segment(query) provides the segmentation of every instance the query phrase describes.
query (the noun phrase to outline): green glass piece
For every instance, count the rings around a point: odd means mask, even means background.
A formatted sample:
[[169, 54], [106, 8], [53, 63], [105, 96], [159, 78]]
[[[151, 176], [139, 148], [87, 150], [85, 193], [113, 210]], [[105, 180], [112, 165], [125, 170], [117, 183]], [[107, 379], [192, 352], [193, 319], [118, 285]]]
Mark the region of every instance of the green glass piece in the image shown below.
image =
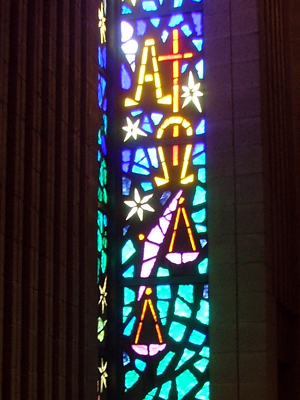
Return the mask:
[[162, 386], [159, 394], [160, 398], [167, 400], [169, 397], [169, 393], [171, 389], [172, 382], [170, 381], [166, 381], [168, 382], [165, 382]]
[[201, 356], [203, 357], [210, 358], [210, 348], [206, 346], [205, 345], [200, 353]]
[[199, 168], [198, 173], [198, 180], [203, 183], [207, 182], [206, 181], [206, 169], [204, 168]]
[[130, 336], [131, 334], [135, 323], [136, 317], [133, 317], [124, 330], [124, 332], [123, 332], [125, 336]]
[[107, 195], [107, 191], [106, 188], [103, 188], [103, 201], [106, 205], [107, 203], [107, 199], [108, 199]]
[[185, 300], [190, 303], [193, 303], [194, 301], [193, 293], [194, 287], [193, 285], [179, 285], [178, 294], [181, 297]]
[[125, 323], [128, 316], [132, 310], [132, 307], [123, 307], [123, 323]]
[[184, 335], [186, 328], [186, 326], [178, 322], [174, 321], [173, 321], [170, 326], [169, 332], [169, 336], [173, 338], [176, 342], [180, 342], [182, 339]]
[[161, 285], [157, 286], [157, 297], [160, 299], [170, 299], [171, 297], [171, 290], [169, 285]]
[[206, 258], [201, 262], [200, 262], [198, 266], [198, 270], [200, 274], [204, 274], [207, 273], [208, 263], [208, 258]]
[[181, 358], [175, 370], [179, 369], [181, 366], [182, 365], [192, 357], [195, 355], [195, 351], [190, 351], [192, 350], [185, 349]]
[[206, 216], [206, 211], [207, 210], [203, 209], [197, 212], [192, 213], [191, 216], [194, 222], [197, 223], [201, 223], [205, 220]]
[[202, 233], [207, 231], [207, 230], [206, 226], [198, 224], [195, 224], [195, 226], [197, 233]]
[[194, 375], [188, 370], [185, 370], [183, 373], [176, 377], [176, 383], [178, 394], [178, 400], [180, 400], [197, 385], [198, 381]]
[[197, 313], [197, 314], [196, 318], [203, 324], [208, 325], [209, 321], [209, 305], [208, 301], [204, 300], [201, 300], [200, 303], [200, 309]]
[[133, 290], [126, 287], [124, 289], [124, 305], [127, 305], [135, 301], [135, 292]]
[[178, 297], [175, 302], [175, 309], [174, 314], [181, 317], [190, 318], [191, 314], [191, 310], [189, 306], [180, 299]]
[[105, 273], [107, 265], [107, 256], [105, 252], [103, 251], [102, 250], [101, 257], [101, 267], [102, 273]]
[[98, 252], [101, 252], [103, 246], [102, 239], [102, 235], [100, 229], [98, 229], [97, 232], [97, 248]]
[[124, 264], [136, 251], [136, 250], [133, 245], [133, 242], [130, 240], [128, 240], [125, 244], [122, 250], [122, 264]]
[[130, 278], [134, 277], [134, 265], [132, 265], [123, 273], [123, 277], [126, 278]]
[[157, 273], [157, 277], [165, 277], [170, 275], [169, 270], [165, 268], [161, 267], [159, 267]]
[[142, 372], [145, 370], [147, 364], [145, 364], [147, 363], [141, 360], [137, 359], [135, 361], [135, 365], [138, 370]]
[[128, 371], [125, 375], [125, 386], [127, 390], [131, 388], [138, 380], [140, 376], [139, 375], [136, 371], [132, 370], [130, 371]]
[[206, 382], [203, 386], [201, 390], [196, 394], [195, 398], [199, 400], [209, 400], [210, 396], [210, 383], [208, 382]]
[[205, 358], [202, 359], [194, 364], [194, 365], [199, 371], [203, 373], [205, 370], [209, 362], [209, 360]]
[[175, 354], [174, 352], [170, 351], [165, 356], [160, 362], [157, 369], [157, 375], [159, 375], [163, 374], [166, 369], [171, 361], [173, 357]]
[[165, 325], [167, 321], [167, 315], [169, 306], [169, 302], [167, 301], [162, 300], [158, 300], [157, 303], [157, 307], [159, 314], [159, 315], [162, 325]]
[[189, 342], [193, 344], [200, 345], [204, 342], [206, 335], [202, 334], [202, 333], [195, 330], [193, 330], [191, 336], [190, 334]]
[[98, 200], [99, 202], [103, 202], [103, 192], [99, 186], [98, 188]]
[[196, 189], [193, 201], [193, 206], [199, 205], [205, 202], [206, 202], [206, 190], [199, 186], [197, 186]]
[[148, 393], [144, 399], [145, 400], [153, 400], [154, 397], [157, 391], [157, 388], [154, 388], [153, 390]]

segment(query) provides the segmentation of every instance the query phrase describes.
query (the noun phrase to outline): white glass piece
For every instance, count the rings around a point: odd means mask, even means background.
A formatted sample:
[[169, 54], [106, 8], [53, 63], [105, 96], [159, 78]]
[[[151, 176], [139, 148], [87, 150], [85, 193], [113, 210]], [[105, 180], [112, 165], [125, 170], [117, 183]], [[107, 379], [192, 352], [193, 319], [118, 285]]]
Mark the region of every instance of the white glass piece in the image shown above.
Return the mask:
[[148, 346], [146, 345], [131, 345], [132, 349], [138, 354], [143, 355], [148, 355]]
[[182, 257], [181, 253], [168, 253], [165, 257], [172, 263], [176, 265], [180, 265], [182, 262]]
[[162, 232], [158, 225], [156, 225], [151, 231], [149, 235], [148, 234], [147, 239], [154, 243], [161, 244], [163, 241], [165, 236]]
[[141, 277], [144, 278], [149, 277], [150, 274], [153, 268], [156, 261], [156, 258], [154, 258], [148, 261], [146, 261], [142, 264], [141, 271]]
[[144, 245], [144, 251], [143, 260], [148, 260], [154, 257], [158, 254], [159, 248], [159, 246], [155, 244], [151, 243], [147, 241], [146, 241]]
[[127, 54], [135, 54], [137, 52], [138, 48], [138, 42], [136, 40], [132, 39], [122, 45], [121, 47], [124, 53]]
[[184, 264], [190, 262], [195, 261], [199, 254], [199, 252], [187, 252], [182, 254], [182, 261]]
[[149, 355], [152, 356], [156, 355], [158, 352], [162, 351], [166, 348], [166, 344], [150, 344], [149, 347]]
[[121, 41], [124, 42], [128, 41], [132, 37], [134, 30], [132, 26], [127, 22], [126, 21], [122, 21], [121, 24]]
[[159, 224], [161, 229], [164, 235], [165, 234], [166, 234], [168, 228], [170, 223], [166, 218], [162, 217], [159, 220]]
[[146, 288], [146, 286], [140, 286], [138, 293], [138, 295], [137, 300], [140, 301], [141, 297], [142, 297], [144, 292]]

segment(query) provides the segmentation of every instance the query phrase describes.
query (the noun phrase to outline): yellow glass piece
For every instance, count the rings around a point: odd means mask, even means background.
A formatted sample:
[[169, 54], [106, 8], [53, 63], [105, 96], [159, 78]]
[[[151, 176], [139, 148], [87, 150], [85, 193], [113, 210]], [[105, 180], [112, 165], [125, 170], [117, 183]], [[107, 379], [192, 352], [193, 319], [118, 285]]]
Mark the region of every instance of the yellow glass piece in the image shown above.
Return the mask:
[[[150, 310], [154, 321], [159, 343], [163, 342], [162, 336], [160, 328], [158, 324], [158, 320], [157, 315], [154, 308], [153, 303], [151, 299], [147, 299], [144, 301], [143, 310], [142, 308], [141, 318], [138, 327], [134, 342], [136, 344], [140, 343], [139, 342], [140, 335], [143, 324], [144, 319], [147, 307], [149, 305]], [[147, 294], [151, 294], [152, 293], [152, 289], [150, 288], [146, 288], [146, 294]], [[147, 291], [151, 291], [148, 293], [147, 292]]]
[[145, 295], [150, 295], [152, 293], [152, 289], [151, 288], [147, 288], [145, 292], [147, 294]]
[[125, 101], [124, 105], [125, 107], [129, 107], [138, 105], [138, 104], [135, 100], [128, 98], [126, 98]]
[[179, 147], [180, 146], [176, 145], [174, 146], [173, 147], [173, 166], [178, 166], [179, 162]]
[[161, 125], [157, 132], [157, 137], [158, 139], [162, 138], [164, 132], [166, 128], [170, 125], [180, 125], [185, 129], [187, 137], [188, 136], [192, 136], [193, 134], [193, 129], [190, 123], [185, 119], [179, 116], [173, 116], [171, 117], [166, 119]]
[[179, 204], [182, 204], [185, 200], [184, 196], [183, 198], [182, 196], [179, 200]]
[[158, 148], [158, 152], [159, 158], [161, 162], [162, 168], [163, 170], [164, 178], [160, 178], [156, 177], [154, 178], [157, 184], [157, 186], [160, 186], [169, 182], [169, 175], [167, 167], [165, 160], [163, 149], [160, 145]]
[[157, 100], [158, 105], [159, 104], [163, 104], [170, 105], [172, 104], [172, 96], [170, 95], [166, 95], [168, 96], [165, 96]]
[[186, 212], [185, 208], [182, 208], [182, 211], [187, 229], [189, 236], [190, 241], [192, 248], [193, 251], [196, 251], [196, 247], [192, 233], [190, 226], [190, 225]]
[[145, 236], [144, 234], [139, 234], [139, 236], [138, 237], [140, 241], [144, 240]]

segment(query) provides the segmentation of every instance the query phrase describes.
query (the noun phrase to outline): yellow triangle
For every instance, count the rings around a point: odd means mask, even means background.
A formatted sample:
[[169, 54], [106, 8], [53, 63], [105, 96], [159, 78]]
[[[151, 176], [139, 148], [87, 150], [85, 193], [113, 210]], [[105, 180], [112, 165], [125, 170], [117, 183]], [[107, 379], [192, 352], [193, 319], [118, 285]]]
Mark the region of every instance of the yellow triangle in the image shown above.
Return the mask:
[[139, 103], [132, 99], [128, 98], [126, 98], [125, 101], [124, 106], [126, 107], [135, 106], [139, 104]]
[[170, 95], [166, 95], [168, 96], [165, 96], [157, 100], [157, 103], [160, 104], [172, 104], [172, 96]]
[[190, 183], [194, 181], [194, 174], [193, 174], [189, 175], [190, 176], [183, 178], [185, 179], [181, 179], [181, 184], [186, 184]]
[[167, 184], [169, 181], [169, 179], [159, 178], [160, 177], [156, 177], [154, 178], [157, 185], [157, 186], [161, 186]]

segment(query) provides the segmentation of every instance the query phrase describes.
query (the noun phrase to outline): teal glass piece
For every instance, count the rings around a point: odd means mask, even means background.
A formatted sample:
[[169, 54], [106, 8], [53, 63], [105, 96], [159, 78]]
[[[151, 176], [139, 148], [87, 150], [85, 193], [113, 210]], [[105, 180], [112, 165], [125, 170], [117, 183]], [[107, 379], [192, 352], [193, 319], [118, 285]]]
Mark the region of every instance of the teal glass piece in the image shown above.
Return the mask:
[[204, 372], [209, 362], [209, 360], [205, 358], [202, 359], [194, 364], [195, 367], [202, 373]]
[[169, 336], [173, 338], [176, 342], [180, 342], [182, 339], [184, 335], [186, 328], [186, 326], [178, 322], [174, 321], [172, 321], [169, 331]]
[[207, 231], [207, 230], [206, 226], [198, 224], [195, 225], [195, 226], [197, 233], [203, 233]]
[[101, 267], [102, 273], [105, 273], [106, 272], [107, 262], [107, 256], [105, 252], [103, 251], [102, 250], [101, 257]]
[[169, 302], [167, 301], [162, 300], [158, 300], [157, 303], [157, 307], [159, 314], [159, 315], [162, 325], [165, 325], [167, 320], [167, 315], [169, 307]]
[[173, 358], [175, 354], [174, 352], [170, 351], [165, 356], [159, 363], [157, 370], [157, 375], [159, 375], [163, 374]]
[[193, 22], [195, 26], [195, 31], [196, 29], [197, 36], [201, 36], [202, 34], [202, 13], [198, 12], [194, 12], [190, 15], [192, 15]]
[[181, 317], [190, 318], [191, 314], [191, 310], [189, 306], [180, 299], [178, 297], [175, 302], [175, 307], [174, 314]]
[[176, 14], [178, 15], [173, 15], [170, 20], [168, 25], [170, 26], [168, 27], [174, 27], [178, 25], [184, 20], [182, 14]]
[[121, 11], [123, 15], [130, 14], [132, 13], [132, 11], [128, 6], [124, 5], [122, 5], [122, 11]]
[[208, 301], [204, 300], [201, 300], [200, 303], [200, 309], [197, 313], [197, 314], [196, 318], [203, 324], [208, 325], [209, 321], [209, 305]]
[[97, 281], [98, 285], [100, 281], [101, 262], [99, 258], [97, 258]]
[[169, 399], [169, 395], [171, 388], [172, 382], [170, 381], [166, 381], [162, 386], [159, 395], [159, 397], [165, 400]]
[[195, 398], [199, 400], [209, 400], [210, 396], [210, 383], [208, 382], [206, 382], [203, 386], [201, 390], [195, 395]]
[[186, 63], [182, 64], [181, 68], [181, 72], [182, 74], [187, 70], [188, 64], [189, 63]]
[[190, 336], [189, 341], [191, 343], [199, 346], [200, 345], [203, 343], [206, 337], [206, 335], [198, 331], [194, 330], [193, 330]]
[[157, 286], [157, 298], [160, 299], [170, 299], [171, 297], [171, 289], [169, 285], [161, 285]]
[[135, 365], [138, 370], [142, 372], [145, 370], [147, 364], [145, 364], [147, 363], [139, 359], [136, 359], [135, 361]]
[[142, 4], [142, 6], [143, 10], [148, 11], [156, 11], [157, 9], [157, 7], [154, 1], [152, 0], [144, 0]]
[[126, 327], [125, 328], [123, 334], [126, 336], [130, 336], [132, 332], [136, 319], [136, 317], [133, 317]]
[[150, 174], [149, 170], [148, 170], [145, 168], [135, 165], [134, 165], [132, 169], [132, 172], [140, 175], [148, 175]]
[[147, 168], [151, 167], [150, 166], [147, 157], [146, 159], [146, 154], [144, 150], [140, 148], [136, 150], [134, 161], [135, 163], [143, 166]]
[[178, 394], [178, 400], [180, 400], [188, 393], [197, 385], [198, 381], [194, 375], [188, 370], [185, 370], [183, 373], [176, 377], [176, 383]]
[[176, 368], [174, 369], [177, 370], [185, 363], [195, 355], [195, 351], [190, 351], [192, 350], [185, 349], [181, 358]]
[[166, 30], [164, 30], [161, 36], [161, 38], [163, 42], [164, 43], [165, 43], [169, 35], [169, 32]]
[[199, 79], [203, 79], [204, 77], [204, 60], [200, 60], [195, 66]]
[[151, 182], [143, 182], [142, 184], [141, 182], [141, 187], [142, 187], [144, 191], [148, 191], [153, 190], [153, 186]]
[[185, 36], [189, 37], [192, 33], [192, 31], [190, 29], [189, 25], [185, 24], [187, 25], [183, 25], [181, 28], [182, 32], [186, 35]]
[[206, 258], [201, 262], [200, 262], [198, 266], [198, 270], [200, 274], [204, 274], [207, 273], [208, 263], [208, 258]]
[[198, 171], [198, 181], [203, 182], [201, 183], [206, 183], [206, 169], [204, 168], [199, 168]]
[[125, 385], [126, 389], [130, 389], [138, 380], [140, 376], [136, 371], [132, 370], [130, 371], [128, 371], [125, 375]]
[[160, 23], [161, 19], [159, 18], [151, 18], [150, 21], [154, 27], [158, 27]]
[[159, 267], [157, 273], [157, 277], [165, 277], [170, 275], [169, 270], [165, 268], [161, 267]]
[[192, 212], [191, 216], [194, 222], [197, 223], [201, 223], [205, 220], [206, 216], [206, 210], [204, 209], [201, 210], [193, 213]]
[[145, 400], [153, 400], [154, 397], [157, 391], [157, 388], [154, 388], [153, 390], [148, 393], [144, 399]]
[[195, 145], [193, 151], [192, 155], [194, 156], [198, 154], [198, 153], [202, 153], [203, 152], [205, 148], [204, 143], [199, 143]]
[[151, 126], [149, 118], [146, 116], [144, 116], [142, 126], [141, 126], [144, 131], [149, 133], [153, 133], [153, 130]]
[[151, 118], [154, 124], [154, 125], [158, 125], [161, 121], [163, 117], [163, 114], [154, 112], [155, 113], [151, 113]]
[[174, 0], [174, 8], [177, 8], [182, 6], [183, 0]]
[[131, 113], [132, 116], [135, 117], [143, 113], [143, 111], [141, 110], [132, 110]]
[[202, 51], [203, 41], [202, 39], [193, 39], [192, 42], [195, 46], [198, 51]]
[[147, 150], [150, 160], [151, 164], [154, 168], [158, 168], [159, 164], [157, 154], [156, 148], [150, 148]]
[[125, 287], [124, 288], [124, 304], [127, 305], [135, 301], [135, 293], [132, 289]]
[[132, 265], [123, 273], [123, 277], [126, 278], [133, 278], [134, 276], [134, 265]]
[[193, 206], [196, 206], [202, 204], [206, 202], [206, 190], [199, 186], [197, 186], [196, 189], [193, 201]]
[[190, 303], [193, 303], [194, 301], [193, 290], [194, 292], [194, 286], [192, 285], [179, 285], [178, 294], [181, 297], [186, 301]]
[[123, 323], [125, 323], [127, 319], [128, 316], [132, 310], [132, 307], [123, 307]]
[[133, 242], [130, 240], [128, 240], [123, 247], [122, 252], [122, 264], [124, 264], [136, 251], [136, 250], [133, 245]]
[[203, 357], [210, 358], [210, 348], [206, 346], [204, 346], [200, 353], [201, 356]]
[[102, 235], [99, 229], [97, 231], [97, 251], [100, 252], [101, 252], [103, 244], [102, 241]]
[[192, 165], [205, 165], [206, 163], [206, 154], [203, 152], [204, 153], [200, 154], [194, 158], [193, 159], [192, 163], [194, 164]]
[[205, 128], [206, 126], [205, 121], [203, 118], [197, 127], [195, 131], [196, 135], [201, 135], [205, 133]]

